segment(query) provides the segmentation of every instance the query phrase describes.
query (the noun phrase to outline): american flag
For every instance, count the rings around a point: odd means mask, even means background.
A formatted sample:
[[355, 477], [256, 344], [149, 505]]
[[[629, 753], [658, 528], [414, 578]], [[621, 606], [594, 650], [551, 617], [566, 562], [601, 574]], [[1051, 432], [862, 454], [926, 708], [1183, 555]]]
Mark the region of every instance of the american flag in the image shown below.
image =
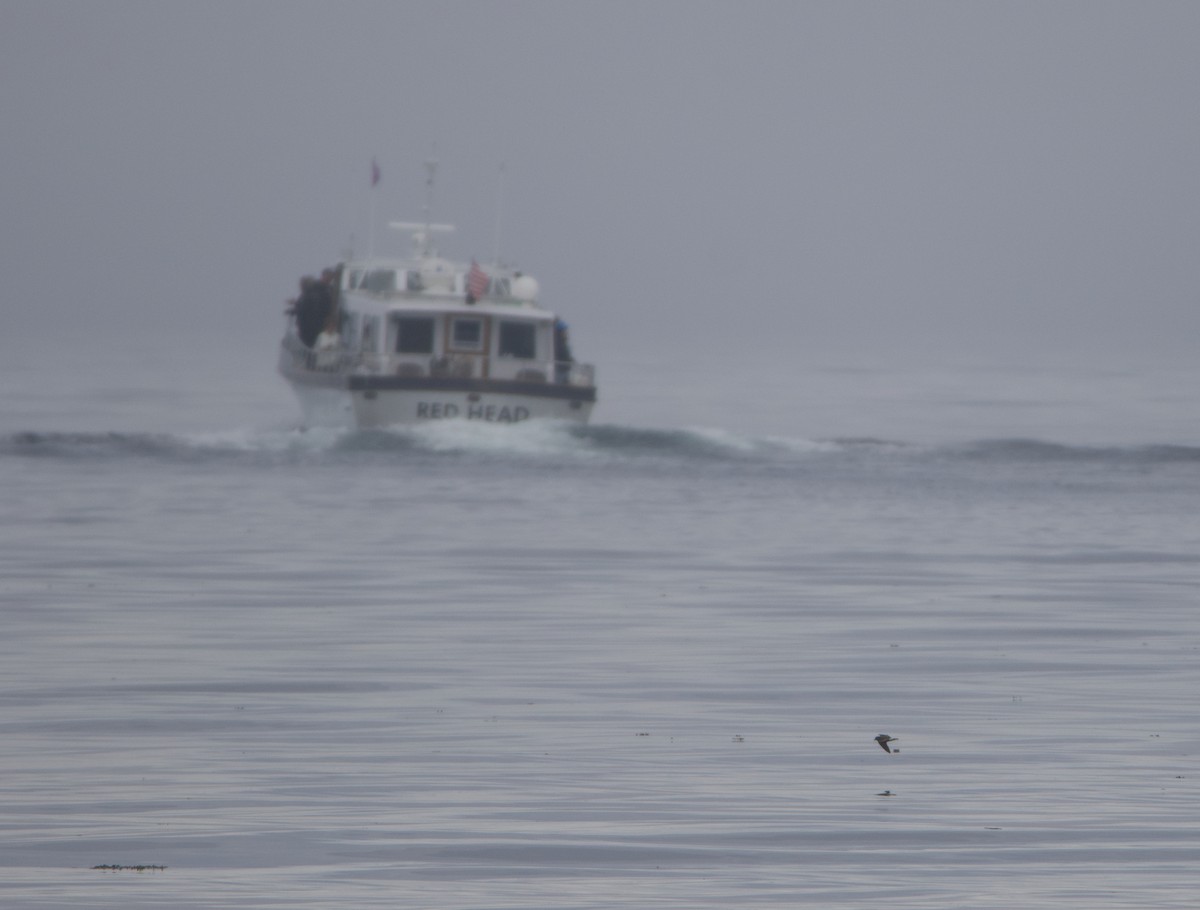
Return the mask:
[[490, 279], [487, 273], [479, 266], [475, 260], [472, 260], [471, 267], [467, 276], [467, 296], [469, 300], [474, 300], [478, 299], [484, 295], [488, 287]]

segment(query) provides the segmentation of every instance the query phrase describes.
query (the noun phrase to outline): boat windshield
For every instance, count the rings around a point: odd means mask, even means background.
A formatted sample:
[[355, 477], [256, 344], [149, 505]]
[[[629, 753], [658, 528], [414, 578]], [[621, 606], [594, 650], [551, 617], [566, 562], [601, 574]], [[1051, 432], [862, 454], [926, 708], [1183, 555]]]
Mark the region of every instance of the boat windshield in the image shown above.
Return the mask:
[[350, 271], [347, 283], [348, 289], [380, 293], [387, 293], [394, 292], [397, 288], [397, 276], [394, 269], [375, 269], [371, 270], [355, 269]]

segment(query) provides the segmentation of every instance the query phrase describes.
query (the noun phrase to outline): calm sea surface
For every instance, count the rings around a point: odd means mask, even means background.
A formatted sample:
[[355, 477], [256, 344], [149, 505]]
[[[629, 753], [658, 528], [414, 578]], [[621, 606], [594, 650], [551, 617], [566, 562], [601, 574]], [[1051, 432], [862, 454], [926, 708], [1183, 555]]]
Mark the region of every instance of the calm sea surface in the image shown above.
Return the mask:
[[[299, 431], [296, 408], [270, 374], [188, 395], [197, 376], [154, 385], [163, 365], [148, 355], [144, 375], [58, 388], [50, 372], [9, 367], [0, 437], [0, 906], [7, 908], [877, 908], [1192, 908], [1200, 885], [1200, 446], [1197, 387], [1160, 374], [812, 372], [785, 402], [684, 385], [663, 391], [633, 364], [605, 388], [593, 427], [440, 425], [395, 432]], [[900, 738], [892, 755], [872, 742], [879, 732]]]

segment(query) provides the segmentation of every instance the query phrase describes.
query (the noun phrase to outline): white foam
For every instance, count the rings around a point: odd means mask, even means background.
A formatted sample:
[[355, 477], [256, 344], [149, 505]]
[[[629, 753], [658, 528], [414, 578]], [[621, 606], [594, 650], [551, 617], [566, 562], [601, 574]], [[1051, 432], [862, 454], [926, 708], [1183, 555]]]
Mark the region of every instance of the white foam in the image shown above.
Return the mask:
[[332, 428], [312, 428], [268, 429], [244, 427], [199, 433], [181, 434], [177, 437], [186, 444], [199, 448], [246, 452], [324, 451], [331, 449], [350, 432], [344, 429]]
[[515, 424], [496, 424], [478, 421], [450, 420], [423, 423], [400, 431], [408, 434], [423, 447], [436, 452], [461, 451], [502, 454], [539, 455], [554, 455], [581, 454], [586, 451], [586, 443], [570, 433], [572, 425], [561, 421], [534, 419]]

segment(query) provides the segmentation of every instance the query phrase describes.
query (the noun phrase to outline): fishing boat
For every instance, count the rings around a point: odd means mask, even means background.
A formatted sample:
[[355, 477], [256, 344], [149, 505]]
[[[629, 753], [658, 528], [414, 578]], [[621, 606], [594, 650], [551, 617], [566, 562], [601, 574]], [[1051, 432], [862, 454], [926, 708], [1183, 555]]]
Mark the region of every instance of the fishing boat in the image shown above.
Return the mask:
[[[391, 222], [391, 227], [411, 235], [411, 254], [399, 258], [350, 257], [316, 277], [302, 279], [299, 296], [289, 304], [278, 369], [296, 392], [307, 424], [372, 428], [452, 419], [507, 424], [536, 419], [556, 419], [585, 423], [597, 400], [593, 366], [573, 360], [566, 322], [540, 302], [539, 284], [533, 276], [497, 262], [485, 265], [442, 258], [432, 239], [452, 231], [453, 226], [431, 223], [428, 203], [424, 222]], [[430, 188], [437, 164], [428, 161]]]

